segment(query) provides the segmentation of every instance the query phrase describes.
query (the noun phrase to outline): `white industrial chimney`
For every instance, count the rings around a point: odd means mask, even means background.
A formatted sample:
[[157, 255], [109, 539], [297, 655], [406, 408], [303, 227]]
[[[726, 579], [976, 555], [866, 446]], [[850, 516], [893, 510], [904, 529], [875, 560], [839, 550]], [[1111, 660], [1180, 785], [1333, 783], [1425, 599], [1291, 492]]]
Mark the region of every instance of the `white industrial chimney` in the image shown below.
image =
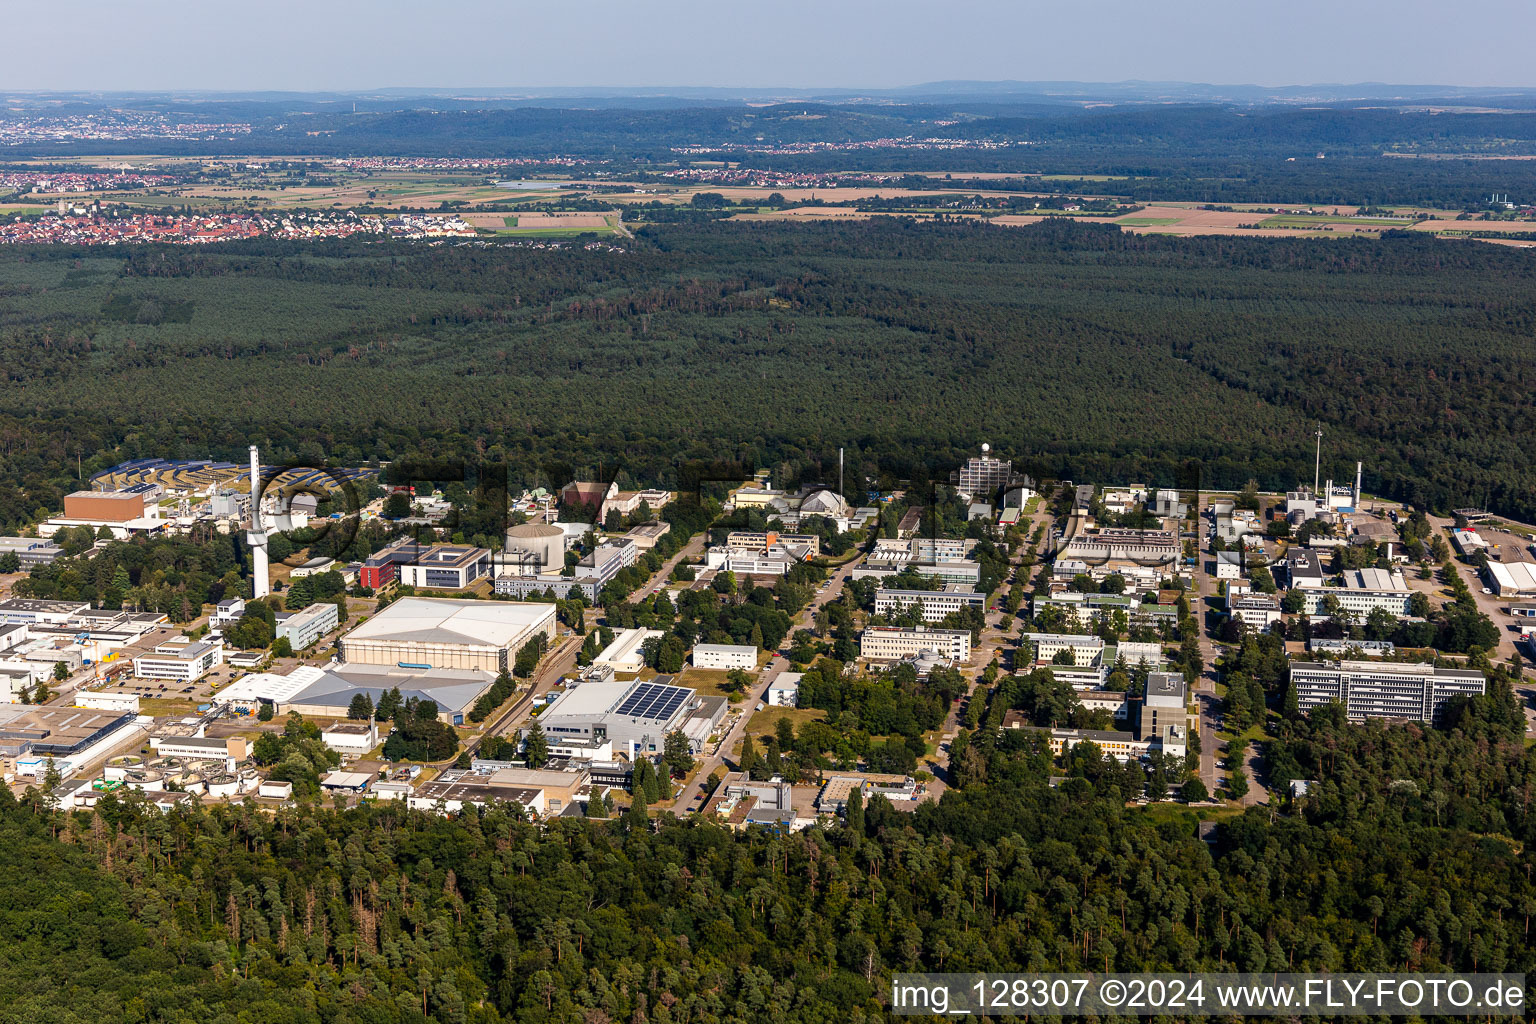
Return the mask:
[[1357, 510], [1362, 508], [1362, 490], [1363, 462], [1357, 461], [1357, 476], [1354, 491], [1354, 500], [1353, 505]]
[[247, 541], [253, 552], [253, 598], [266, 597], [270, 592], [267, 537], [262, 525], [260, 505], [261, 497], [261, 474], [258, 450], [254, 444], [249, 447], [250, 457], [251, 501], [251, 527], [247, 534]]

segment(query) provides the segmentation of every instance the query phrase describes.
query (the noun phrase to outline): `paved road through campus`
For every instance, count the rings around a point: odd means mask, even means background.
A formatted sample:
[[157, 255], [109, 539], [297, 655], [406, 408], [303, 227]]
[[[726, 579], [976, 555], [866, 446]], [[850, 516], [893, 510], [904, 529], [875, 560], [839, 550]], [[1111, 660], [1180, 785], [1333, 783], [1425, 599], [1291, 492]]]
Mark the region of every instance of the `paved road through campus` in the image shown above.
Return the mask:
[[[737, 705], [740, 709], [736, 722], [717, 746], [714, 753], [704, 760], [672, 806], [673, 811], [681, 813], [691, 809], [701, 790], [703, 784], [714, 770], [727, 765], [735, 748], [745, 735], [747, 726], [756, 706], [779, 675], [792, 667], [790, 661], [780, 653], [775, 653], [773, 660], [754, 685], [744, 701]], [[827, 583], [793, 621], [790, 631], [791, 637], [796, 629], [808, 628], [823, 605], [839, 596], [852, 571], [863, 560], [861, 555], [837, 569]]]

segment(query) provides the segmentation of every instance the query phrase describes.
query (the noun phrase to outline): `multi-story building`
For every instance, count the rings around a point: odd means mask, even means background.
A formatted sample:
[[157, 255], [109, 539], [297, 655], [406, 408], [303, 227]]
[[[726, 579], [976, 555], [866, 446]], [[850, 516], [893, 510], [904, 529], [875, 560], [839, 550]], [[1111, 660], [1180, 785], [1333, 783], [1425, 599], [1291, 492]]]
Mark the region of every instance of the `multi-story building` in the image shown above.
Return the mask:
[[959, 471], [958, 490], [967, 495], [976, 496], [993, 494], [1008, 484], [1012, 474], [1012, 464], [1010, 460], [1002, 460], [987, 456], [969, 458]]
[[1061, 558], [1075, 559], [1091, 564], [1119, 561], [1142, 565], [1171, 565], [1177, 561], [1181, 552], [1178, 537], [1172, 531], [1156, 530], [1142, 530], [1114, 527], [1080, 534], [1070, 539], [1057, 555]]
[[1178, 613], [1176, 605], [1144, 602], [1133, 595], [1119, 594], [1086, 594], [1074, 591], [1065, 591], [1046, 595], [1039, 595], [1032, 600], [1035, 617], [1053, 608], [1060, 608], [1070, 620], [1080, 627], [1089, 625], [1100, 616], [1111, 616], [1117, 611], [1125, 613], [1130, 624], [1156, 624], [1163, 621], [1177, 623]]
[[971, 634], [969, 630], [948, 630], [924, 628], [904, 629], [896, 627], [872, 626], [864, 630], [860, 638], [860, 656], [869, 660], [894, 662], [930, 650], [944, 658], [958, 662], [967, 662], [971, 653]]
[[194, 682], [223, 662], [224, 649], [222, 641], [189, 642], [169, 642], [156, 647], [152, 653], [133, 658], [134, 674], [140, 678], [169, 680], [186, 683]]
[[1157, 738], [1163, 735], [1169, 725], [1183, 727], [1187, 724], [1188, 685], [1182, 674], [1173, 672], [1152, 672], [1148, 674], [1140, 710], [1139, 733], [1143, 738]]
[[296, 612], [279, 617], [276, 624], [276, 636], [287, 638], [292, 649], [297, 652], [309, 647], [321, 637], [339, 627], [340, 622], [338, 606], [330, 601], [320, 601]]
[[1343, 703], [1349, 717], [1356, 720], [1371, 718], [1406, 719], [1433, 723], [1438, 720], [1446, 703], [1454, 697], [1482, 695], [1486, 688], [1486, 677], [1476, 670], [1446, 669], [1427, 664], [1379, 663], [1355, 661], [1344, 661], [1339, 663], [1295, 662], [1291, 664], [1291, 682], [1295, 689], [1299, 708], [1304, 711], [1331, 703]]
[[37, 538], [15, 537], [0, 537], [0, 554], [13, 553], [17, 555], [21, 570], [28, 570], [36, 566], [50, 564], [63, 554], [63, 548], [48, 541]]
[[399, 564], [399, 579], [402, 584], [422, 589], [463, 590], [491, 572], [491, 553], [488, 549], [462, 545], [434, 545], [418, 551], [414, 559]]
[[1237, 596], [1229, 593], [1227, 603], [1230, 616], [1257, 631], [1266, 630], [1273, 624], [1283, 619], [1281, 604], [1277, 596], [1268, 594], [1248, 593]]
[[692, 653], [693, 664], [696, 668], [707, 669], [735, 669], [754, 670], [757, 666], [758, 648], [751, 645], [706, 644], [702, 643], [695, 646]]
[[923, 621], [931, 623], [941, 622], [949, 614], [968, 608], [984, 609], [986, 596], [963, 584], [954, 584], [937, 591], [923, 591], [878, 589], [876, 593], [875, 613], [888, 616], [913, 605], [920, 605]]
[[368, 556], [361, 565], [358, 575], [359, 585], [376, 590], [395, 582], [399, 577], [400, 566], [415, 559], [423, 547], [413, 538], [406, 537], [396, 541], [390, 545]]
[[1309, 615], [1321, 614], [1330, 596], [1337, 600], [1339, 608], [1350, 612], [1363, 619], [1379, 607], [1398, 617], [1409, 616], [1411, 592], [1407, 586], [1400, 571], [1369, 568], [1349, 571], [1344, 574], [1345, 587], [1305, 587], [1299, 588], [1305, 600], [1303, 611]]

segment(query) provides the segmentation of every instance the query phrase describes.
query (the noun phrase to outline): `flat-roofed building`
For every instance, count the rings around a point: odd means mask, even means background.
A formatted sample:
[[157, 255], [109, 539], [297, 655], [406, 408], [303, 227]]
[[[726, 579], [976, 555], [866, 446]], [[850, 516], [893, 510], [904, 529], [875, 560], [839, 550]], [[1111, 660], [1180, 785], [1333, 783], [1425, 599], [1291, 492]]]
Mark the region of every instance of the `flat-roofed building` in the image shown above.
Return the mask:
[[639, 550], [646, 551], [653, 549], [658, 541], [669, 533], [671, 529], [671, 523], [661, 520], [656, 520], [640, 524], [632, 528], [624, 535], [624, 539], [630, 542]]
[[0, 601], [0, 624], [60, 624], [89, 611], [89, 602], [23, 598], [10, 598]]
[[222, 641], [198, 641], [194, 642], [171, 642], [158, 645], [153, 652], [133, 658], [134, 674], [140, 678], [169, 680], [186, 683], [194, 682], [223, 662], [224, 648]]
[[1097, 593], [1089, 594], [1072, 591], [1061, 591], [1034, 597], [1032, 603], [1036, 618], [1053, 609], [1059, 609], [1066, 615], [1066, 620], [1080, 627], [1088, 626], [1101, 617], [1114, 615], [1116, 611], [1125, 613], [1129, 624], [1156, 624], [1163, 621], [1177, 622], [1178, 612], [1175, 604], [1152, 603], [1141, 601], [1134, 595]]
[[985, 595], [964, 584], [952, 584], [941, 590], [931, 591], [880, 589], [876, 591], [875, 608], [876, 614], [887, 615], [895, 614], [914, 605], [920, 607], [922, 620], [929, 623], [941, 622], [947, 615], [968, 608], [985, 609]]
[[1313, 587], [1322, 588], [1326, 575], [1323, 570], [1320, 557], [1317, 552], [1307, 548], [1292, 547], [1286, 553], [1281, 563], [1289, 579], [1289, 586], [1295, 588]]
[[150, 747], [158, 756], [194, 760], [222, 760], [226, 771], [232, 771], [250, 756], [251, 750], [250, 742], [246, 738], [238, 736], [220, 737], [209, 737], [200, 734], [203, 730], [199, 728], [196, 735], [152, 735], [150, 741]]
[[1091, 666], [1101, 664], [1106, 646], [1104, 640], [1096, 635], [1029, 633], [1023, 635], [1022, 639], [1035, 645], [1035, 663], [1040, 664], [1056, 664], [1058, 655], [1065, 653], [1072, 657], [1071, 665]]
[[63, 548], [48, 541], [37, 538], [13, 537], [0, 537], [0, 556], [10, 552], [16, 555], [22, 570], [28, 570], [37, 566], [50, 564], [63, 554]]
[[1168, 725], [1184, 727], [1187, 723], [1188, 686], [1182, 674], [1171, 672], [1153, 672], [1148, 674], [1142, 698], [1138, 733], [1145, 738], [1155, 738], [1161, 736]]
[[1003, 460], [987, 456], [969, 458], [958, 471], [958, 490], [969, 496], [979, 496], [992, 495], [1009, 484], [1012, 474], [1012, 460]]
[[592, 665], [597, 668], [608, 667], [615, 673], [636, 674], [645, 669], [645, 662], [641, 647], [649, 639], [659, 640], [665, 636], [664, 631], [644, 628], [621, 629], [615, 636], [613, 642], [606, 647], [594, 658]]
[[702, 697], [689, 688], [672, 685], [670, 676], [659, 676], [649, 681], [584, 682], [571, 685], [538, 717], [551, 743], [573, 739], [601, 742], [606, 740], [630, 757], [663, 751], [667, 734], [683, 731], [695, 753], [701, 751], [728, 709], [725, 698]]
[[319, 601], [295, 613], [289, 613], [278, 618], [276, 626], [276, 636], [288, 638], [291, 648], [296, 652], [309, 647], [321, 637], [337, 628], [340, 623], [338, 605], [329, 601]]
[[339, 753], [359, 756], [369, 752], [378, 746], [378, 734], [376, 721], [351, 721], [335, 723], [322, 729], [321, 734], [322, 743]]
[[134, 721], [135, 714], [122, 710], [0, 704], [0, 753], [13, 758], [29, 754], [41, 757], [65, 758], [78, 753]]
[[865, 629], [860, 637], [860, 656], [869, 660], [893, 662], [931, 650], [942, 658], [957, 662], [966, 662], [971, 656], [971, 634], [969, 630], [950, 630], [919, 627], [909, 629], [897, 627], [872, 626]]
[[846, 808], [847, 802], [854, 792], [859, 792], [866, 806], [872, 796], [881, 795], [895, 803], [911, 802], [917, 799], [916, 781], [910, 776], [880, 773], [858, 772], [839, 772], [827, 778], [815, 801], [816, 810], [823, 814], [841, 814]]
[[1267, 594], [1249, 593], [1238, 596], [1229, 593], [1227, 601], [1229, 615], [1234, 619], [1257, 631], [1267, 630], [1272, 624], [1284, 620], [1279, 596]]
[[417, 553], [413, 560], [402, 563], [399, 567], [400, 583], [417, 588], [451, 590], [463, 590], [491, 572], [491, 552], [487, 549], [464, 545], [435, 545]]
[[1304, 587], [1299, 588], [1305, 600], [1303, 611], [1310, 616], [1322, 613], [1330, 597], [1336, 600], [1339, 608], [1353, 613], [1362, 619], [1376, 609], [1381, 608], [1400, 618], [1410, 614], [1411, 593], [1400, 571], [1370, 568], [1348, 571], [1343, 574], [1345, 587]]
[[1344, 661], [1339, 663], [1315, 662], [1294, 662], [1291, 666], [1291, 681], [1296, 691], [1299, 709], [1305, 711], [1331, 703], [1343, 704], [1350, 719], [1384, 718], [1436, 722], [1448, 701], [1456, 697], [1482, 695], [1486, 688], [1486, 677], [1479, 671], [1440, 668], [1427, 664]]
[[67, 520], [90, 521], [99, 521], [103, 523], [121, 523], [145, 517], [145, 497], [143, 493], [124, 491], [76, 491], [65, 496], [63, 518]]
[[494, 675], [507, 670], [517, 651], [538, 632], [552, 642], [556, 636], [555, 605], [547, 604], [408, 597], [395, 601], [340, 638], [343, 661], [355, 664], [478, 670]]
[[758, 648], [751, 645], [702, 644], [695, 644], [692, 654], [693, 667], [705, 669], [735, 669], [754, 670], [757, 666]]

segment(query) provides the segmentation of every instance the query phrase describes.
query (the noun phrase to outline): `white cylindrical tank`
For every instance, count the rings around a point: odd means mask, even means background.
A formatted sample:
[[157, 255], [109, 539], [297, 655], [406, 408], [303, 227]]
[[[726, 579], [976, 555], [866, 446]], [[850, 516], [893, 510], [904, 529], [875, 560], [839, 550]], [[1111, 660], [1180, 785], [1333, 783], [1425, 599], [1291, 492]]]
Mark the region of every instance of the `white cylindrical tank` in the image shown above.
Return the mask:
[[506, 533], [505, 549], [508, 556], [526, 555], [530, 571], [546, 568], [559, 568], [564, 566], [565, 534], [559, 527], [544, 523], [524, 523], [509, 528]]
[[123, 781], [126, 787], [132, 789], [144, 792], [160, 792], [164, 790], [164, 776], [162, 772], [151, 770], [141, 770], [128, 773]]
[[207, 781], [207, 794], [212, 797], [231, 797], [238, 794], [240, 787], [240, 781], [237, 775], [227, 773], [211, 776]]

